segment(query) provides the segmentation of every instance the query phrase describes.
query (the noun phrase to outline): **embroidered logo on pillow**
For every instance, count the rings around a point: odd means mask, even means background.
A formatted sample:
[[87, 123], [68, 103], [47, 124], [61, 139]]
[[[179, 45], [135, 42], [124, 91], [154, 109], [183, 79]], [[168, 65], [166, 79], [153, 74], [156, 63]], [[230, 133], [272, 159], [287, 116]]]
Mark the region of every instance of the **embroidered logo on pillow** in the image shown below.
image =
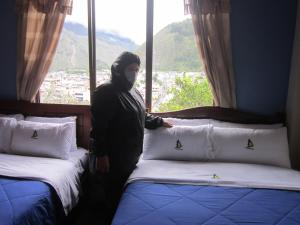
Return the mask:
[[183, 150], [183, 146], [179, 140], [179, 138], [176, 143], [175, 149], [178, 150]]
[[220, 178], [217, 174], [213, 174], [212, 177], [212, 179], [220, 179]]
[[252, 139], [248, 139], [248, 142], [246, 148], [252, 150], [254, 150], [254, 145], [252, 141], [250, 140]]
[[38, 139], [38, 134], [36, 130], [35, 129], [31, 137], [33, 139]]

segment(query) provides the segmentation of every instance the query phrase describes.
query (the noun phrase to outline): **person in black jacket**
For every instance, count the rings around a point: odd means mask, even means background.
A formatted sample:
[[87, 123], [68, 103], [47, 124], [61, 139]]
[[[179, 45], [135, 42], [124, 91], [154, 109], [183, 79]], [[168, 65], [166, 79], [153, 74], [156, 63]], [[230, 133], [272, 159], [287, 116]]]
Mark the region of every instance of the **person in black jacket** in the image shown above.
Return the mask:
[[93, 153], [97, 156], [96, 164], [96, 168], [104, 176], [104, 188], [108, 198], [107, 201], [112, 205], [112, 215], [117, 205], [122, 192], [123, 187], [127, 179], [135, 167], [141, 153], [142, 153], [144, 130], [144, 126], [148, 129], [154, 129], [162, 126], [169, 127], [173, 126], [159, 117], [151, 115], [146, 112], [143, 98], [136, 88], [133, 87], [140, 67], [140, 60], [138, 56], [129, 52], [123, 52], [115, 61], [111, 67], [111, 81], [100, 85], [95, 91], [92, 98], [91, 110], [92, 116], [91, 146]]

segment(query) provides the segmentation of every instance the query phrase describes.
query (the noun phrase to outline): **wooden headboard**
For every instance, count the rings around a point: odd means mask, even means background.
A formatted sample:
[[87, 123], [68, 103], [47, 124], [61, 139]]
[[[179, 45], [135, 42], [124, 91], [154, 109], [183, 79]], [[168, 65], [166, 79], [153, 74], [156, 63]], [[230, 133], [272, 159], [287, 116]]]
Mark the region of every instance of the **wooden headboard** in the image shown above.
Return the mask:
[[20, 101], [0, 101], [0, 113], [8, 114], [17, 113], [21, 113], [25, 116], [36, 116], [57, 117], [76, 116], [77, 118], [76, 128], [77, 132], [77, 142], [78, 146], [88, 149], [89, 145], [89, 135], [91, 126], [90, 111], [90, 106], [84, 105], [71, 105], [53, 104], [49, 104], [31, 103]]
[[284, 114], [264, 115], [259, 115], [247, 112], [243, 112], [238, 110], [226, 108], [218, 107], [209, 106], [205, 107], [199, 107], [182, 110], [178, 111], [161, 113], [152, 113], [156, 115], [163, 117], [168, 117], [192, 119], [214, 119], [222, 121], [238, 123], [251, 124], [268, 124], [281, 123], [285, 123], [285, 118]]
[[[89, 136], [91, 124], [90, 106], [84, 105], [74, 105], [52, 104], [31, 103], [19, 101], [0, 101], [0, 113], [21, 113], [25, 116], [45, 116], [52, 117], [77, 116], [77, 144], [82, 147], [88, 149], [89, 143]], [[285, 122], [283, 113], [269, 116], [258, 115], [246, 112], [242, 112], [237, 110], [219, 107], [198, 107], [189, 109], [171, 112], [161, 113], [153, 113], [154, 115], [158, 115], [163, 117], [186, 118], [192, 119], [201, 118], [209, 118], [223, 121], [241, 123], [249, 124], [258, 123], [262, 124], [283, 123]]]

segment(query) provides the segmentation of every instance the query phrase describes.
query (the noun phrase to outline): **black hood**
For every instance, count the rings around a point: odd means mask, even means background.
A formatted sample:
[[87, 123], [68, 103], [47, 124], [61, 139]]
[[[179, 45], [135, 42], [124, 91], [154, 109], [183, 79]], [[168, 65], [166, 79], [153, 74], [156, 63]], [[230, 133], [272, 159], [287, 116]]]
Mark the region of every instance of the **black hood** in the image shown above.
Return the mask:
[[115, 85], [120, 89], [124, 91], [127, 91], [131, 89], [133, 85], [128, 82], [125, 76], [125, 75], [124, 71], [127, 66], [133, 63], [138, 63], [136, 64], [140, 65], [140, 60], [139, 56], [130, 52], [123, 52], [114, 62], [111, 67], [111, 82]]

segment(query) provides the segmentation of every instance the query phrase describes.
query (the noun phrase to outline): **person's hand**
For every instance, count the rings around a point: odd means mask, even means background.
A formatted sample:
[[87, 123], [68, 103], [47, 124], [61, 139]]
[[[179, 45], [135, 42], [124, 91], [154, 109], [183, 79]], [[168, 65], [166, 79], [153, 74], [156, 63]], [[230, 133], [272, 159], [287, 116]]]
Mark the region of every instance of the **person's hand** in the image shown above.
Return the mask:
[[170, 123], [166, 121], [163, 121], [163, 127], [169, 128], [173, 127], [173, 124]]
[[105, 156], [98, 156], [96, 160], [96, 168], [99, 172], [104, 173], [105, 173], [109, 172], [110, 166], [109, 162], [109, 158], [106, 154]]

